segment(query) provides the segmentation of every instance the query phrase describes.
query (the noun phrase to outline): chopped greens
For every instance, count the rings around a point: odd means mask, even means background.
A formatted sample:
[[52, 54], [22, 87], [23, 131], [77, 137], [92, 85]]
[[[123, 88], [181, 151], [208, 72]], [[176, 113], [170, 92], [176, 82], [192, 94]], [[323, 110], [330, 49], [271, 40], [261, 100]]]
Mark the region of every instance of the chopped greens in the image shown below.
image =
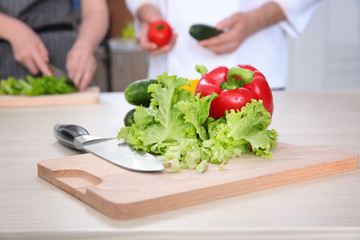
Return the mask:
[[20, 95], [35, 96], [53, 94], [59, 94], [66, 93], [77, 92], [76, 88], [66, 83], [66, 77], [57, 78], [49, 76], [36, 77], [28, 76], [27, 75], [26, 80], [22, 79], [17, 79], [13, 77], [9, 77], [6, 79], [0, 80], [0, 95]]

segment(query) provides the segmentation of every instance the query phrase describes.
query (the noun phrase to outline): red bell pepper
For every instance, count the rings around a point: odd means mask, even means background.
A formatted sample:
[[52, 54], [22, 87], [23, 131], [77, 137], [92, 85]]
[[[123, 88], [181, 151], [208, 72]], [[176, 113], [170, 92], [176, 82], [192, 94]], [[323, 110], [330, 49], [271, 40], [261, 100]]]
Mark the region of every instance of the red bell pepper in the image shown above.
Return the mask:
[[251, 65], [238, 65], [229, 69], [227, 67], [221, 66], [216, 68], [210, 72], [206, 73], [207, 69], [202, 65], [198, 65], [197, 70], [202, 74], [202, 78], [200, 80], [195, 91], [195, 94], [200, 93], [202, 97], [215, 93], [219, 96], [213, 100], [211, 104], [209, 116], [216, 119], [225, 116], [225, 111], [229, 111], [232, 109], [240, 109], [253, 99], [258, 100], [262, 100], [266, 110], [272, 115], [273, 111], [273, 99], [271, 90], [264, 75]]

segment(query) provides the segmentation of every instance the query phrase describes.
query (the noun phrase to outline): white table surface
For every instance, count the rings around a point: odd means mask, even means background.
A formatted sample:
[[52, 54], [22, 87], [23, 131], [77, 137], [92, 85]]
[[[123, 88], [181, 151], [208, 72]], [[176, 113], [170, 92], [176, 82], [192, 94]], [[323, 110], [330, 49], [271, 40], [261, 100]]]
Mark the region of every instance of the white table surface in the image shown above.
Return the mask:
[[[53, 126], [57, 123], [71, 123], [84, 126], [91, 134], [102, 136], [116, 136], [117, 132], [123, 125], [123, 119], [127, 111], [134, 107], [126, 103], [123, 93], [103, 93], [100, 97], [100, 103], [95, 105], [22, 108], [14, 108], [0, 109], [0, 239], [226, 239], [360, 239], [360, 171], [356, 170], [262, 191], [257, 192], [132, 220], [115, 220], [111, 219], [79, 200], [37, 176], [37, 161], [77, 154], [59, 144], [53, 134]], [[286, 91], [274, 92], [275, 110], [271, 127], [277, 130], [280, 136], [278, 141], [301, 145], [325, 145], [360, 153], [360, 90], [339, 90], [337, 91], [297, 92]]]

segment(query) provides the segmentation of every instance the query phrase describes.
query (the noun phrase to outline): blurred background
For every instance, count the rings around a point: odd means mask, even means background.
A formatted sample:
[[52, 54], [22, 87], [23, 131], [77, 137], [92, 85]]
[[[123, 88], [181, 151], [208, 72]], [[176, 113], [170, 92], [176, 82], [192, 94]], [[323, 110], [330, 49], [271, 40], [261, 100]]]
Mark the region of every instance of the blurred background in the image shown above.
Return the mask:
[[[291, 90], [343, 89], [360, 88], [360, 0], [347, 0], [343, 1], [333, 0], [324, 0], [305, 32], [300, 38], [295, 39], [289, 38], [289, 80], [286, 89]], [[133, 18], [127, 9], [124, 0], [108, 0], [110, 11], [110, 29], [107, 37], [96, 52], [98, 66], [94, 81], [104, 91], [123, 91], [128, 84], [136, 80], [146, 78], [148, 58], [147, 54], [140, 49], [137, 43], [132, 25]], [[76, 17], [77, 1], [74, 1], [74, 9]]]

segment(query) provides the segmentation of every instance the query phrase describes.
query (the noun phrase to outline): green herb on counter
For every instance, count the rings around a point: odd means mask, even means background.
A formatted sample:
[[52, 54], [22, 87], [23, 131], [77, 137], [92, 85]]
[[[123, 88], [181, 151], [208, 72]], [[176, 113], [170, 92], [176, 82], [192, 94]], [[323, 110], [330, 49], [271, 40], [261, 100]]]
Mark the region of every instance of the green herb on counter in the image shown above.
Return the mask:
[[21, 95], [34, 96], [54, 94], [59, 94], [77, 92], [76, 88], [67, 84], [65, 77], [59, 78], [48, 76], [37, 77], [27, 76], [26, 81], [23, 79], [17, 79], [13, 77], [9, 77], [6, 79], [0, 80], [0, 94], [5, 95]]

